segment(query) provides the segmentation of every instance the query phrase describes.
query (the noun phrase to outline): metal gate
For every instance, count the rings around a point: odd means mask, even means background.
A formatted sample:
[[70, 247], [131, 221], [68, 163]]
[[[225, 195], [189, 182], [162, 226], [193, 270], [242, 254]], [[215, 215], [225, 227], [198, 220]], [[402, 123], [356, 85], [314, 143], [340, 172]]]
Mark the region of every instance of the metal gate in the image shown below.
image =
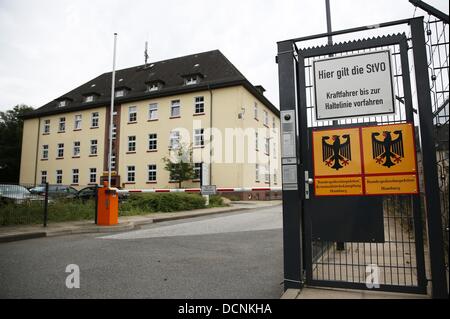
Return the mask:
[[[327, 33], [285, 41], [278, 43], [278, 54], [281, 116], [283, 137], [288, 133], [287, 118], [283, 119], [284, 114], [294, 115], [295, 121], [296, 148], [295, 161], [283, 151], [282, 161], [283, 171], [283, 200], [285, 275], [285, 288], [300, 288], [306, 285], [361, 289], [370, 289], [366, 278], [377, 268], [379, 290], [426, 294], [427, 282], [425, 270], [424, 238], [429, 241], [430, 257], [434, 296], [446, 295], [437, 281], [442, 280], [443, 252], [440, 214], [433, 201], [437, 178], [436, 171], [432, 171], [434, 142], [430, 100], [428, 79], [422, 18], [414, 18], [371, 26]], [[373, 196], [369, 198], [342, 197], [316, 198], [314, 191], [310, 186], [312, 173], [312, 130], [354, 126], [394, 124], [413, 123], [420, 135], [416, 134], [417, 151], [423, 166], [419, 180], [421, 190], [425, 190], [426, 196], [407, 195]], [[389, 50], [391, 55], [396, 113], [388, 115], [379, 115], [331, 120], [317, 120], [315, 112], [315, 83], [313, 79], [313, 61], [329, 58], [370, 52]], [[333, 232], [326, 225], [337, 228], [347, 222], [352, 223], [362, 218], [357, 215], [333, 220], [332, 215], [321, 214], [333, 207], [337, 210], [346, 210], [374, 216], [373, 222], [381, 226], [383, 239], [372, 242], [343, 234], [346, 228], [342, 227], [341, 236], [325, 236]], [[325, 41], [329, 35], [340, 36], [346, 41], [351, 35], [355, 40], [328, 45], [309, 47], [310, 41]], [[425, 238], [423, 232], [425, 215], [428, 223], [429, 236]], [[292, 170], [294, 163], [296, 172]]]

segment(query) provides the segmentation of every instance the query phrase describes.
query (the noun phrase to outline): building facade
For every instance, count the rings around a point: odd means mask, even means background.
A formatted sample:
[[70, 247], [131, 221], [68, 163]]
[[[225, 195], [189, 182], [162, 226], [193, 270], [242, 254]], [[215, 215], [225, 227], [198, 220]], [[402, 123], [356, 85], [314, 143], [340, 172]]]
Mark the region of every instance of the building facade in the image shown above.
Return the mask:
[[[162, 159], [168, 157], [182, 145], [186, 148], [192, 148], [192, 160], [199, 175], [201, 165], [208, 169], [208, 183], [220, 187], [263, 187], [280, 185], [279, 111], [264, 95], [264, 89], [260, 86], [255, 87], [231, 64], [221, 52], [216, 50], [116, 71], [116, 80], [112, 138], [112, 185], [124, 188], [176, 188], [179, 184], [172, 181]], [[105, 73], [25, 116], [24, 123], [20, 183], [43, 183], [71, 185], [77, 187], [100, 183], [107, 178], [111, 90], [111, 73]], [[200, 187], [198, 174], [195, 179], [183, 183], [183, 187]]]

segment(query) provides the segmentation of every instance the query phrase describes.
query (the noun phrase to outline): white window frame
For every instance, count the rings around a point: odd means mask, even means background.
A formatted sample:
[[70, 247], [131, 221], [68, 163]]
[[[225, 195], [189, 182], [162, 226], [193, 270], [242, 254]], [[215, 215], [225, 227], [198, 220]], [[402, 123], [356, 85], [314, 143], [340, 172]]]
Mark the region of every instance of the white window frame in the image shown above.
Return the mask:
[[260, 182], [260, 164], [255, 164], [255, 182]]
[[268, 165], [265, 165], [264, 167], [265, 173], [264, 175], [265, 179], [265, 183], [270, 183], [270, 172], [268, 168]]
[[65, 132], [65, 127], [66, 129], [65, 123], [66, 125], [66, 118], [64, 117], [60, 117], [59, 119], [58, 132]]
[[258, 104], [256, 103], [254, 103], [254, 119], [258, 120]]
[[42, 144], [42, 159], [48, 159], [49, 155], [49, 146], [48, 144], [44, 144], [43, 146]]
[[130, 106], [128, 109], [128, 123], [136, 123], [137, 121], [137, 107], [135, 106]]
[[41, 184], [45, 184], [47, 181], [48, 176], [48, 172], [46, 170], [42, 170], [44, 171], [41, 171]]
[[193, 85], [198, 83], [198, 76], [189, 76], [185, 78], [185, 85]]
[[150, 92], [158, 91], [159, 89], [159, 84], [157, 83], [151, 83], [153, 84], [148, 84], [147, 87], [147, 91]]
[[136, 144], [137, 140], [136, 135], [130, 135], [132, 136], [128, 136], [127, 141], [128, 141], [127, 146], [127, 152], [136, 152]]
[[125, 96], [125, 90], [123, 89], [119, 90], [118, 89], [115, 93], [115, 97], [121, 97]]
[[79, 169], [72, 169], [72, 184], [79, 184]]
[[[180, 117], [181, 115], [181, 101], [179, 100], [172, 100], [171, 103], [170, 113], [170, 117], [173, 118]], [[174, 112], [175, 109], [178, 109], [178, 114], [175, 115]]]
[[56, 184], [62, 184], [63, 178], [63, 170], [56, 170]]
[[204, 145], [204, 129], [202, 128], [198, 128], [200, 129], [194, 129], [193, 139], [194, 141], [194, 147], [203, 147]]
[[61, 100], [60, 102], [59, 100], [58, 107], [63, 107], [67, 106], [67, 100]]
[[89, 182], [90, 184], [98, 182], [97, 181], [97, 168], [90, 168], [89, 171]]
[[264, 125], [269, 126], [269, 120], [268, 113], [265, 109], [264, 111]]
[[157, 120], [158, 118], [158, 103], [152, 103], [148, 105], [150, 106], [149, 107], [148, 120]]
[[64, 143], [58, 143], [57, 146], [57, 158], [64, 158]]
[[273, 158], [276, 159], [277, 157], [277, 146], [275, 140], [273, 143], [273, 151], [272, 149]]
[[198, 96], [194, 98], [194, 114], [201, 114], [205, 113], [205, 107], [204, 96]]
[[181, 139], [180, 131], [175, 130], [170, 132], [169, 143], [169, 148], [172, 149], [177, 149], [180, 147], [180, 143]]
[[[98, 153], [98, 140], [94, 139], [95, 140], [90, 140], [90, 155], [97, 155]], [[95, 150], [95, 152], [92, 151]]]
[[255, 135], [255, 150], [258, 151], [259, 151], [259, 134], [256, 130]]
[[49, 119], [45, 119], [44, 121], [43, 134], [49, 134], [50, 132], [50, 126], [51, 120]]
[[87, 96], [86, 96], [84, 101], [85, 103], [89, 103], [94, 101], [94, 95], [89, 95]]
[[276, 120], [274, 116], [272, 118], [272, 128], [274, 132], [276, 129]]
[[148, 172], [147, 179], [148, 182], [156, 182], [157, 180], [157, 165], [155, 164], [149, 164], [147, 167]]
[[[148, 136], [148, 150], [151, 151], [156, 151], [158, 146], [157, 143], [157, 133], [150, 133]], [[152, 147], [153, 146], [155, 147]]]
[[91, 128], [98, 128], [99, 126], [99, 112], [92, 112], [91, 115]]
[[75, 115], [74, 125], [74, 129], [77, 130], [81, 130], [82, 119], [82, 115], [80, 114], [76, 114], [78, 115]]
[[81, 152], [81, 142], [79, 141], [74, 141], [73, 144], [73, 156], [75, 157], [79, 157]]
[[270, 138], [265, 138], [265, 153], [266, 155], [270, 155]]
[[[134, 183], [136, 180], [136, 169], [135, 165], [131, 165], [127, 166], [127, 182], [130, 183]], [[130, 178], [131, 177], [133, 178]]]

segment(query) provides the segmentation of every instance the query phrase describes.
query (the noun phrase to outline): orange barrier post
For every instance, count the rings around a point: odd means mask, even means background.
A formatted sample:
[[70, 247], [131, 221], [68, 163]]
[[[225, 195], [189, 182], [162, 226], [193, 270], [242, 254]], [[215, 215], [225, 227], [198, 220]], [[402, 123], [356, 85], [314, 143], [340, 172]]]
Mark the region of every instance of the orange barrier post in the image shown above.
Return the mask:
[[114, 190], [110, 189], [108, 186], [108, 182], [104, 181], [102, 188], [98, 188], [98, 205], [97, 224], [103, 226], [107, 226], [114, 225], [118, 224], [118, 193]]

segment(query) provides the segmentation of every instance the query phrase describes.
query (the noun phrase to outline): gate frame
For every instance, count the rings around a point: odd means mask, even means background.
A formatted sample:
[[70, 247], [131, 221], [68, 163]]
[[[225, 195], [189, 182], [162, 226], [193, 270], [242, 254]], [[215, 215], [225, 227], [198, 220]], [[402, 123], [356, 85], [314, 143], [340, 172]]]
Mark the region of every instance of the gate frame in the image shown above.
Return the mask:
[[[302, 87], [300, 81], [304, 81], [303, 58], [298, 59], [301, 51], [297, 47], [296, 42], [364, 31], [375, 28], [381, 28], [406, 24], [410, 25], [417, 96], [419, 112], [420, 133], [422, 150], [426, 216], [428, 228], [427, 233], [431, 268], [432, 298], [448, 298], [445, 269], [443, 240], [439, 201], [439, 194], [435, 191], [438, 187], [438, 178], [436, 164], [435, 134], [433, 128], [433, 121], [424, 29], [423, 24], [423, 17], [392, 21], [370, 26], [366, 26], [324, 33], [278, 42], [278, 52], [277, 59], [279, 75], [280, 111], [294, 111], [297, 123], [296, 136], [296, 150], [298, 190], [291, 190], [283, 189], [283, 239], [284, 261], [284, 288], [303, 288], [306, 281], [304, 247], [304, 229], [305, 225], [304, 214], [305, 186], [306, 180], [302, 173], [308, 169], [307, 163], [301, 161], [302, 154], [306, 154], [307, 126], [306, 109], [301, 107], [305, 102], [306, 96], [298, 91]], [[356, 42], [332, 45], [326, 45], [312, 50], [322, 51], [330, 55], [335, 49], [345, 45], [346, 49], [351, 45], [355, 46], [368, 40], [361, 40]], [[402, 73], [409, 78], [409, 64], [404, 65], [402, 56]], [[417, 208], [418, 200], [414, 200], [414, 220], [419, 212]], [[404, 81], [403, 89], [411, 91], [411, 83]], [[373, 44], [384, 38], [373, 38]], [[421, 277], [418, 273], [418, 284], [420, 288]], [[382, 42], [380, 46], [389, 44]], [[401, 48], [400, 54], [405, 54]], [[408, 106], [405, 102], [405, 111]], [[415, 238], [421, 241], [423, 238]], [[406, 66], [407, 72], [403, 71]]]

